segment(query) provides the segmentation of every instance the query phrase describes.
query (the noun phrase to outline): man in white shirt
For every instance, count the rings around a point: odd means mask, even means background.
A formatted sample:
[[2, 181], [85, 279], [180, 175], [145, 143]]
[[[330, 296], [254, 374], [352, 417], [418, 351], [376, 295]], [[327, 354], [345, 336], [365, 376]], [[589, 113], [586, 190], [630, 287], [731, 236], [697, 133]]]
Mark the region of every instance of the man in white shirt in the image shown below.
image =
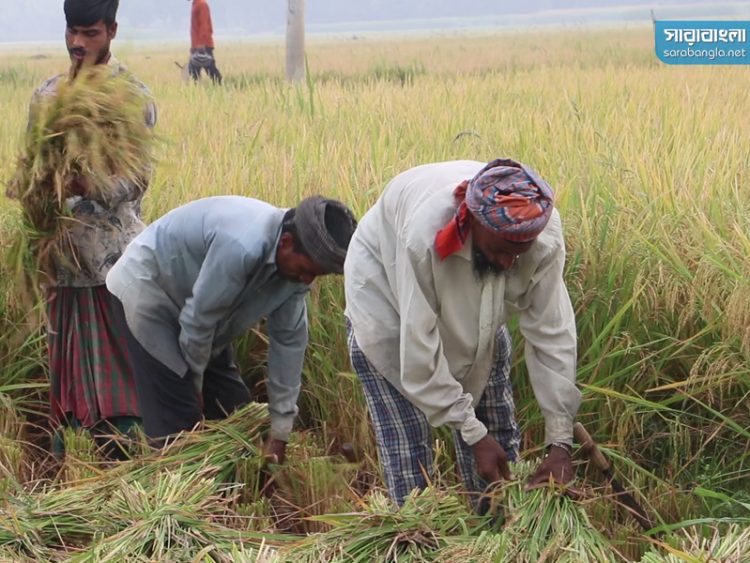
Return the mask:
[[580, 403], [580, 393], [575, 385], [576, 335], [574, 312], [562, 277], [565, 251], [559, 215], [553, 206], [553, 189], [532, 170], [513, 160], [499, 159], [492, 162], [458, 161], [422, 165], [396, 176], [361, 221], [350, 243], [344, 269], [350, 354], [354, 368], [362, 382], [376, 434], [379, 453], [391, 497], [400, 504], [412, 489], [424, 487], [432, 465], [431, 428], [447, 424], [454, 430], [459, 466], [468, 491], [480, 494], [490, 482], [511, 478], [507, 462], [516, 459], [520, 440], [510, 384], [511, 344], [505, 323], [510, 315], [518, 315], [530, 380], [545, 421], [547, 454], [529, 484], [533, 486], [547, 482], [550, 476], [562, 483], [572, 480], [571, 450], [574, 418]]

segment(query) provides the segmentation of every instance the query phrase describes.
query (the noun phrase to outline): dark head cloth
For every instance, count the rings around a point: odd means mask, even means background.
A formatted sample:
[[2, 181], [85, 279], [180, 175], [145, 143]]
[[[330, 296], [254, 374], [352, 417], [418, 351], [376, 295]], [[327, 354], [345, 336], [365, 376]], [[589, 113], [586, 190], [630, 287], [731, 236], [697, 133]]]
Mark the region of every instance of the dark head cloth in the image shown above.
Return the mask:
[[342, 274], [348, 246], [357, 224], [350, 210], [342, 203], [336, 200], [323, 198], [318, 196], [313, 196], [305, 199], [297, 206], [295, 213], [295, 224], [300, 243], [309, 257], [326, 273]]
[[95, 24], [100, 21], [104, 21], [105, 25], [110, 25], [115, 21], [119, 3], [119, 0], [64, 0], [64, 11], [68, 27], [87, 27]]

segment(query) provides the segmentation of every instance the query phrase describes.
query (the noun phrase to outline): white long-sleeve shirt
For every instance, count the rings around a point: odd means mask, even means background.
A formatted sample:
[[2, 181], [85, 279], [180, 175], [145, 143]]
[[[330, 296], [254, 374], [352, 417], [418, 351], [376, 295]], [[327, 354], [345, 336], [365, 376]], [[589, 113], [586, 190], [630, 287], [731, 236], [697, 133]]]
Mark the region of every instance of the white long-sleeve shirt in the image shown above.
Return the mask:
[[346, 315], [351, 321], [357, 343], [375, 368], [424, 414], [433, 426], [449, 425], [460, 430], [464, 440], [472, 446], [487, 434], [487, 428], [477, 419], [474, 410], [485, 389], [495, 355], [495, 334], [512, 313], [519, 315], [520, 330], [525, 340], [525, 356], [532, 387], [545, 420], [546, 442], [572, 442], [574, 417], [580, 405], [580, 393], [576, 386], [576, 332], [574, 314], [563, 278], [565, 250], [559, 214], [555, 210], [548, 224], [527, 253], [521, 255], [510, 271], [478, 280], [472, 268], [471, 237], [460, 251], [441, 261], [434, 248], [435, 235], [455, 214], [454, 188], [462, 181], [471, 178], [487, 163], [471, 161], [454, 161], [420, 166], [398, 175], [389, 183], [379, 200], [361, 220], [349, 246], [345, 267]]

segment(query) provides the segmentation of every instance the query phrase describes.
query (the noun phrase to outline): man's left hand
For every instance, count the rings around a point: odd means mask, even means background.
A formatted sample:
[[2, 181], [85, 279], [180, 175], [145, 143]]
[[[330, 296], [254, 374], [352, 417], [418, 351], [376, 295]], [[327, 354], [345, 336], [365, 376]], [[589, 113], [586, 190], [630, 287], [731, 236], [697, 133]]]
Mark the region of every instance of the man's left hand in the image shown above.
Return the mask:
[[553, 445], [535, 473], [528, 482], [526, 488], [531, 489], [544, 486], [548, 484], [551, 475], [556, 483], [565, 485], [574, 479], [574, 474], [570, 452], [564, 447]]
[[274, 438], [268, 438], [264, 444], [263, 453], [265, 457], [273, 459], [272, 463], [283, 464], [285, 460], [285, 452], [287, 443], [281, 440]]

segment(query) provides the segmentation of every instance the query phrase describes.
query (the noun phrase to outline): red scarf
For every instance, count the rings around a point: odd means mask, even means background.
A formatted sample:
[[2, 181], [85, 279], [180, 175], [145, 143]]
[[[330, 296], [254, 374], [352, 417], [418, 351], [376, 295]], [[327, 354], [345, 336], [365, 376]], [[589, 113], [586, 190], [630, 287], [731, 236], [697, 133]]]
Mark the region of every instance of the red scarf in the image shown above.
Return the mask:
[[443, 260], [452, 254], [460, 250], [463, 246], [469, 234], [472, 216], [466, 205], [465, 200], [466, 193], [469, 183], [467, 179], [458, 185], [454, 191], [455, 200], [458, 206], [454, 215], [446, 226], [439, 230], [435, 239], [435, 248], [440, 260]]

